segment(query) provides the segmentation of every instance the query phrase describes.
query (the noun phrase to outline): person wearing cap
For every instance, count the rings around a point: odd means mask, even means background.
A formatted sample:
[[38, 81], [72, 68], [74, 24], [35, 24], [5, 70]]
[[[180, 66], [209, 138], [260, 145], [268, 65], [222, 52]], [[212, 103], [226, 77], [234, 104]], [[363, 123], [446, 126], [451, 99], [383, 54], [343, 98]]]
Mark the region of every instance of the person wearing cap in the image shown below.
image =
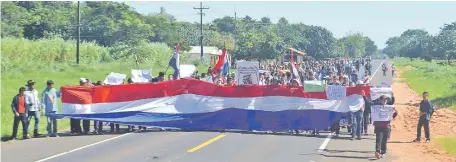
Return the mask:
[[[387, 141], [390, 135], [391, 123], [391, 121], [374, 121], [374, 125], [376, 137], [375, 156], [377, 159], [382, 158], [387, 151]], [[387, 99], [385, 95], [381, 95], [377, 103], [373, 103], [376, 105], [386, 105], [387, 103]], [[398, 114], [395, 108], [394, 107], [393, 120]]]
[[31, 104], [30, 102], [25, 95], [25, 88], [21, 87], [18, 94], [14, 97], [11, 105], [13, 113], [14, 113], [13, 132], [11, 138], [11, 140], [16, 140], [17, 135], [17, 131], [19, 122], [21, 122], [23, 130], [23, 139], [29, 139], [30, 137], [27, 131], [28, 131], [27, 126], [28, 126], [26, 116], [28, 106], [26, 105]]
[[58, 112], [58, 104], [57, 100], [60, 96], [60, 92], [57, 91], [54, 87], [54, 83], [52, 80], [48, 80], [46, 89], [42, 92], [42, 106], [44, 110], [45, 115], [47, 118], [47, 128], [48, 136], [53, 137], [58, 137], [57, 132], [57, 122], [56, 118], [52, 116]]
[[32, 118], [34, 118], [35, 122], [33, 134], [34, 137], [39, 137], [40, 135], [38, 132], [39, 125], [40, 119], [40, 100], [38, 95], [38, 91], [35, 88], [35, 84], [36, 82], [32, 80], [29, 80], [28, 79], [26, 87], [27, 86], [25, 93], [26, 96], [29, 100], [31, 104], [28, 104], [27, 107], [28, 112], [27, 121], [28, 125], [27, 126], [27, 132], [31, 132], [29, 130], [29, 125]]
[[[82, 128], [84, 132], [84, 134], [86, 134], [87, 135], [90, 131], [90, 120], [82, 120]], [[89, 81], [88, 79], [84, 78], [80, 78], [80, 86], [90, 86]], [[79, 122], [76, 122], [79, 124], [79, 128], [80, 126], [80, 119], [76, 119], [79, 120]]]

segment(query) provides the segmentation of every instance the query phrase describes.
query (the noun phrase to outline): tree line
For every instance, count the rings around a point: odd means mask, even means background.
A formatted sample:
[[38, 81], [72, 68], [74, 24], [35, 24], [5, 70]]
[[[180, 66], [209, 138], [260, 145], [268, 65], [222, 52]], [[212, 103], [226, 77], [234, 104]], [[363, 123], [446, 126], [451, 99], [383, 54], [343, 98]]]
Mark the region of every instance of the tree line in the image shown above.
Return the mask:
[[[308, 56], [316, 58], [341, 57], [357, 57], [377, 55], [381, 52], [370, 38], [358, 32], [350, 33], [339, 39], [334, 37], [332, 32], [323, 27], [298, 23], [289, 23], [287, 19], [282, 17], [277, 23], [273, 23], [270, 19], [266, 17], [256, 20], [249, 16], [237, 18], [227, 16], [213, 20], [203, 25], [203, 41], [205, 46], [215, 46], [219, 48], [225, 47], [237, 59], [273, 59], [287, 52], [290, 47], [306, 52]], [[80, 14], [81, 40], [85, 42], [93, 42], [106, 47], [115, 47], [117, 51], [124, 51], [110, 54], [115, 58], [130, 58], [134, 59], [155, 57], [151, 54], [135, 55], [136, 51], [145, 51], [140, 49], [148, 43], [161, 42], [172, 48], [180, 41], [182, 50], [189, 50], [189, 46], [199, 46], [200, 40], [199, 23], [182, 22], [178, 21], [162, 7], [159, 13], [144, 15], [139, 13], [125, 3], [113, 2], [81, 2]], [[75, 40], [77, 27], [77, 3], [60, 1], [18, 1], [14, 2], [2, 2], [1, 8], [2, 38], [11, 37], [38, 40], [45, 38], [53, 38], [57, 37], [66, 40]], [[385, 49], [384, 52], [391, 52]], [[447, 37], [445, 34], [442, 38]]]
[[403, 32], [400, 36], [391, 37], [386, 41], [387, 46], [383, 49], [383, 53], [387, 54], [390, 57], [398, 57], [423, 58], [427, 60], [431, 60], [433, 58], [450, 60], [456, 58], [456, 21], [449, 24], [444, 24], [440, 29], [439, 33], [432, 35], [424, 29], [409, 29]]

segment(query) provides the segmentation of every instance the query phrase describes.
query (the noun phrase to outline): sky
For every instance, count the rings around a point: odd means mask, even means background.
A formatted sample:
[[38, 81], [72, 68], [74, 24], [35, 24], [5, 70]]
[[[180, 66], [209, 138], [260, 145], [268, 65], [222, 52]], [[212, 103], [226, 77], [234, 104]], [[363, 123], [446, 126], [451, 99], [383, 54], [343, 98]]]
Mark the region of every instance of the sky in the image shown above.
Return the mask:
[[[324, 27], [332, 32], [336, 38], [340, 38], [344, 36], [349, 32], [360, 32], [369, 37], [374, 41], [379, 48], [384, 48], [386, 40], [390, 37], [394, 36], [398, 36], [407, 29], [425, 29], [431, 34], [437, 34], [443, 25], [456, 21], [456, 1], [452, 2], [394, 2], [388, 1], [366, 2], [354, 1], [356, 2], [332, 2], [290, 1], [286, 2], [258, 1], [235, 1], [231, 2], [225, 1], [205, 1], [202, 6], [210, 8], [204, 11], [203, 23], [209, 22], [216, 18], [220, 18], [226, 16], [233, 16], [236, 11], [238, 19], [248, 15], [253, 18], [258, 20], [264, 17], [269, 17], [275, 24], [281, 17], [285, 17], [290, 23], [303, 23], [309, 25], [316, 25]], [[200, 18], [198, 14], [199, 10], [192, 9], [200, 6], [200, 1], [130, 1], [125, 3], [131, 6], [138, 12], [143, 14], [156, 13], [160, 12], [160, 7], [164, 7], [166, 12], [174, 16], [178, 21], [199, 22]]]

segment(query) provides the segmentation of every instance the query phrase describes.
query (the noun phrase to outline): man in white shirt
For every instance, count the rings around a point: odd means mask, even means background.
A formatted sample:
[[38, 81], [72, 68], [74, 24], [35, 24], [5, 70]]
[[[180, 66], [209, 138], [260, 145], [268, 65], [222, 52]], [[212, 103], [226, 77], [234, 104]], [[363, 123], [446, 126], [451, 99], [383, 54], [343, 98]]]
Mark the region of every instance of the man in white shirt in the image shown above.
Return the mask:
[[32, 117], [35, 119], [34, 132], [33, 136], [35, 137], [39, 137], [40, 135], [38, 132], [40, 117], [40, 99], [38, 95], [38, 91], [35, 88], [35, 84], [36, 82], [32, 80], [28, 80], [27, 83], [27, 87], [25, 93], [28, 103], [26, 104], [28, 112], [27, 121], [27, 132], [29, 132], [29, 125], [32, 118]]

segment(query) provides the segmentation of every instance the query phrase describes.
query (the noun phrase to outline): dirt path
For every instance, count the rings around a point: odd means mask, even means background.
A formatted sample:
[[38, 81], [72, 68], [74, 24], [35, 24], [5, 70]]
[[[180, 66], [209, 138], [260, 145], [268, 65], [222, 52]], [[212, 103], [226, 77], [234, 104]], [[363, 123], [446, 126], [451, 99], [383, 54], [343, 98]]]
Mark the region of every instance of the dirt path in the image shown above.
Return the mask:
[[[428, 144], [424, 143], [424, 128], [422, 131], [422, 138], [423, 143], [410, 143], [416, 136], [418, 118], [419, 110], [418, 105], [421, 100], [420, 96], [416, 94], [413, 90], [409, 88], [408, 84], [400, 82], [400, 75], [401, 71], [399, 69], [398, 74], [392, 86], [396, 100], [395, 105], [399, 115], [392, 123], [392, 135], [388, 147], [389, 152], [400, 158], [393, 160], [395, 162], [407, 162], [411, 161], [432, 162], [456, 162], [456, 157], [449, 155], [441, 148], [436, 144], [432, 142]], [[434, 113], [430, 126], [431, 140], [439, 137], [448, 136], [456, 136], [456, 112], [446, 109], [440, 109]]]

